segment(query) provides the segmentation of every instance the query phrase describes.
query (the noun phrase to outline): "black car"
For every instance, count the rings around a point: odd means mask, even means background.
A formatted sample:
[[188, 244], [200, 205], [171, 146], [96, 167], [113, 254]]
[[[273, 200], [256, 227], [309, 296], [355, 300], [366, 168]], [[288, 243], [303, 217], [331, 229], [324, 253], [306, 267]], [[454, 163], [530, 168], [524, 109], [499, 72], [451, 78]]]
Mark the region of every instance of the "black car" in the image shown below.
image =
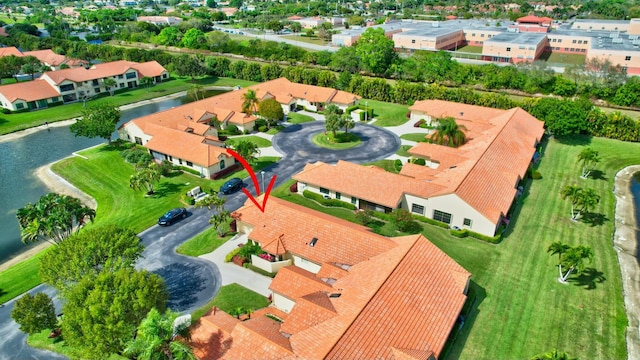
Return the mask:
[[232, 178], [226, 182], [221, 186], [220, 191], [223, 194], [229, 194], [239, 190], [243, 188], [243, 184], [242, 179], [238, 178]]
[[158, 219], [158, 224], [162, 226], [167, 226], [172, 224], [179, 219], [183, 218], [182, 219], [187, 217], [187, 210], [184, 208], [176, 208], [169, 211], [163, 215], [163, 216]]

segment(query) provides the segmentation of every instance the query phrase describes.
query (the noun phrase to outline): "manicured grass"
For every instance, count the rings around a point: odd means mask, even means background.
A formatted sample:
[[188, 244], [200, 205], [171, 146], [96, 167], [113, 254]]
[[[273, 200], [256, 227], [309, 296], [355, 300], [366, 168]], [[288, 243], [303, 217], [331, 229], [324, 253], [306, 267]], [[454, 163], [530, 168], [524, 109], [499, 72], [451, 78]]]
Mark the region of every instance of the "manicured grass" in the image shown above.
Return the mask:
[[396, 173], [396, 174], [400, 172], [395, 169], [395, 160], [390, 160], [382, 159], [384, 160], [379, 160], [375, 162], [364, 164], [367, 165], [374, 165], [379, 167], [383, 169], [388, 172]]
[[209, 227], [203, 232], [181, 244], [176, 250], [177, 253], [189, 256], [193, 256], [195, 257], [212, 252], [213, 251], [223, 244], [235, 234], [231, 233], [221, 238], [218, 235], [215, 227]]
[[312, 142], [316, 145], [325, 148], [337, 150], [341, 150], [351, 148], [356, 146], [361, 143], [361, 139], [356, 135], [352, 133], [337, 133], [335, 137], [330, 133], [325, 134], [323, 133], [319, 133], [312, 137]]
[[[621, 278], [612, 240], [615, 199], [611, 191], [616, 171], [628, 165], [640, 163], [640, 144], [628, 143], [606, 139], [581, 137], [564, 143], [554, 139], [549, 140], [539, 170], [544, 177], [527, 186], [504, 239], [500, 245], [496, 246], [469, 239], [448, 239], [436, 229], [429, 229], [425, 234], [453, 258], [473, 273], [473, 279], [482, 295], [447, 358], [454, 359], [499, 359], [528, 358], [556, 347], [576, 358], [626, 359], [625, 330], [627, 322], [623, 304]], [[555, 241], [563, 241], [572, 246], [580, 244], [590, 246], [595, 254], [593, 262], [586, 265], [591, 271], [579, 276], [572, 276], [568, 285], [557, 283], [557, 258], [546, 253], [547, 246]], [[561, 188], [571, 184], [594, 189], [602, 198], [592, 213], [596, 223], [572, 222], [568, 216], [570, 204], [559, 196]], [[586, 145], [600, 152], [601, 161], [594, 177], [584, 180], [579, 178], [580, 171], [577, 156]]]
[[481, 54], [482, 52], [482, 46], [474, 46], [466, 45], [468, 46], [459, 47], [457, 50], [457, 52], [464, 52], [468, 53]]
[[266, 133], [267, 134], [271, 135], [275, 135], [281, 131], [283, 128], [284, 130], [284, 126], [280, 125], [273, 127], [267, 130]]
[[232, 145], [233, 145], [241, 141], [249, 141], [255, 143], [259, 148], [263, 148], [272, 146], [272, 144], [270, 140], [260, 137], [253, 135], [249, 135], [251, 136], [241, 136], [227, 139], [227, 144]]
[[[52, 339], [48, 338], [51, 330], [45, 330], [41, 332], [31, 335], [27, 339], [27, 344], [35, 348], [43, 349], [55, 352], [66, 356], [71, 359], [81, 359], [85, 357], [83, 355], [78, 349], [67, 346], [63, 338], [61, 337]], [[117, 360], [126, 359], [128, 358], [115, 354], [111, 354], [104, 360]]]
[[404, 134], [400, 136], [401, 139], [418, 142], [426, 142], [426, 136], [429, 134], [425, 133], [410, 133], [408, 134]]
[[367, 103], [368, 108], [373, 108], [376, 120], [373, 125], [384, 127], [401, 125], [405, 123], [409, 120], [406, 116], [409, 111], [407, 105], [402, 105], [372, 100], [365, 100], [363, 99], [358, 102], [361, 104]]
[[214, 299], [199, 309], [193, 312], [192, 317], [192, 322], [196, 321], [210, 310], [214, 306], [228, 314], [239, 307], [246, 309], [252, 309], [254, 310], [266, 307], [269, 305], [267, 298], [255, 292], [235, 283], [223, 286], [222, 286]]
[[312, 122], [316, 120], [312, 117], [307, 115], [291, 112], [287, 115], [287, 122], [288, 122], [292, 124], [298, 124], [308, 122]]
[[300, 35], [285, 35], [280, 37], [284, 38], [294, 40], [307, 43], [319, 45], [327, 45], [329, 42], [319, 38], [316, 36], [309, 37]]
[[[83, 108], [83, 102], [77, 102], [34, 111], [0, 115], [0, 135], [9, 133], [44, 124], [46, 122], [52, 123], [58, 121], [70, 119], [80, 116]], [[86, 105], [105, 103], [109, 103], [118, 106], [159, 97], [182, 91], [188, 90], [192, 85], [190, 78], [184, 77], [176, 77], [176, 78], [153, 86], [148, 89], [141, 87], [133, 90], [117, 93], [112, 96], [104, 96], [88, 101]], [[251, 84], [253, 83], [240, 80], [223, 78], [204, 78], [195, 80], [196, 82], [205, 86], [230, 86]]]
[[552, 64], [554, 63], [558, 64], [571, 65], [577, 65], [584, 64], [586, 59], [586, 55], [574, 54], [566, 54], [555, 52], [545, 52], [541, 54], [540, 59], [547, 62]]
[[632, 118], [637, 120], [640, 119], [640, 111], [634, 110], [619, 109], [603, 107], [600, 107], [603, 112], [608, 113], [619, 112], [624, 115], [626, 115]]
[[396, 154], [402, 156], [409, 157], [411, 156], [407, 151], [413, 147], [414, 146], [408, 145], [401, 145], [400, 149], [396, 152]]
[[46, 250], [33, 256], [28, 259], [17, 264], [1, 272], [0, 273], [0, 305], [14, 298], [40, 284], [41, 282], [38, 274], [40, 266], [39, 258], [46, 252]]

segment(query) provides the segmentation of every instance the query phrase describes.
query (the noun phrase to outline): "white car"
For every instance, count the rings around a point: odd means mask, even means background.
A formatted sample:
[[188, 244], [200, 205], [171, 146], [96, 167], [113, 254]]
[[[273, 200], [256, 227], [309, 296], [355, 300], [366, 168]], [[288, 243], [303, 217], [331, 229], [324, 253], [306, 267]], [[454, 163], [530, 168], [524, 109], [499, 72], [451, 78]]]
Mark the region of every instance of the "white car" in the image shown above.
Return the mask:
[[197, 202], [201, 201], [206, 198], [210, 196], [209, 194], [203, 192], [199, 192], [194, 198], [195, 202]]

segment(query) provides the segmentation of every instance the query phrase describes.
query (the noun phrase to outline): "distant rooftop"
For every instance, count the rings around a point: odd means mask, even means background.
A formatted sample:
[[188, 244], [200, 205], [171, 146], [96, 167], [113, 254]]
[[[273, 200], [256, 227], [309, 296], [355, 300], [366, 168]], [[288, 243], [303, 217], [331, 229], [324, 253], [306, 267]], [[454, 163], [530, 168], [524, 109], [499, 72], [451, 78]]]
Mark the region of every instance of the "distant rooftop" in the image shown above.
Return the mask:
[[526, 33], [505, 32], [494, 36], [491, 38], [485, 41], [485, 43], [491, 42], [498, 43], [507, 43], [525, 45], [537, 45], [546, 38], [547, 35], [543, 33]]

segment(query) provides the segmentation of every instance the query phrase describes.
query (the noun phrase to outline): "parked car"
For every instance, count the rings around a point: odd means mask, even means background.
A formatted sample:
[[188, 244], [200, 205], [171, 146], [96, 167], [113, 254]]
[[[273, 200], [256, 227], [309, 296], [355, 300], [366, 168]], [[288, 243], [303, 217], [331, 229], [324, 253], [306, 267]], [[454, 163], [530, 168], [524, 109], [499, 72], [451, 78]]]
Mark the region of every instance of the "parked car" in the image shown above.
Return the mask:
[[202, 192], [201, 192], [194, 196], [194, 200], [196, 203], [201, 201], [206, 198], [210, 196], [209, 194]]
[[242, 179], [238, 178], [232, 178], [226, 182], [221, 186], [220, 191], [223, 194], [230, 194], [243, 188], [243, 184]]
[[166, 213], [161, 217], [158, 220], [158, 225], [165, 226], [171, 225], [175, 222], [180, 219], [183, 219], [187, 217], [187, 210], [184, 208], [176, 208], [171, 210]]

